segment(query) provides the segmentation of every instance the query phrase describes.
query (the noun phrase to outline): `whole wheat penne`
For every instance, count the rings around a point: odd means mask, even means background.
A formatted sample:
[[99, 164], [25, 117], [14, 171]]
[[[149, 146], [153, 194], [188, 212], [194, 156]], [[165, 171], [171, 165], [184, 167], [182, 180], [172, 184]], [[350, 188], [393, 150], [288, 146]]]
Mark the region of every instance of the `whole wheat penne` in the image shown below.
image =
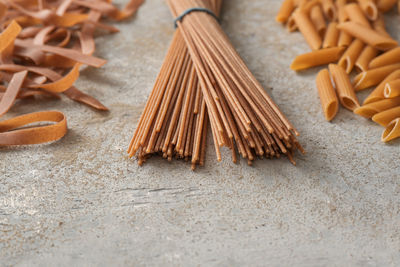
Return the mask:
[[305, 12], [301, 10], [296, 10], [293, 15], [298, 28], [311, 48], [311, 49], [316, 50], [317, 50], [321, 47], [322, 43], [321, 37], [319, 35], [313, 24], [308, 16]]
[[375, 0], [358, 0], [359, 3], [361, 8], [369, 19], [373, 21], [377, 19], [378, 15], [378, 9], [374, 1]]
[[287, 30], [290, 32], [294, 32], [298, 30], [298, 28], [294, 18], [293, 13], [288, 19], [286, 25]]
[[391, 38], [390, 34], [386, 31], [386, 27], [384, 19], [382, 15], [379, 15], [378, 19], [373, 22], [373, 28], [380, 34], [387, 37]]
[[388, 11], [394, 7], [396, 5], [397, 1], [398, 0], [377, 0], [377, 7], [380, 12], [384, 12], [384, 13]]
[[372, 27], [371, 26], [368, 20], [364, 14], [359, 4], [355, 3], [350, 3], [345, 6], [345, 9], [349, 17], [350, 21], [352, 21], [363, 25], [368, 27]]
[[397, 48], [390, 50], [377, 57], [370, 62], [369, 67], [370, 68], [376, 68], [380, 67], [397, 63], [400, 63], [400, 47], [397, 47]]
[[400, 79], [400, 70], [397, 70], [388, 75], [371, 93], [365, 100], [364, 103], [364, 105], [378, 101], [384, 99], [384, 90], [387, 83], [394, 80], [399, 79]]
[[320, 5], [320, 1], [318, 0], [309, 0], [305, 2], [304, 3], [300, 8], [307, 13], [309, 13], [314, 6], [319, 5]]
[[395, 71], [400, 69], [400, 63], [396, 63], [398, 64], [394, 64], [386, 66], [368, 70], [368, 71], [360, 73], [354, 78], [353, 83], [356, 91], [360, 91], [369, 88], [378, 84], [382, 81], [390, 74]]
[[339, 39], [338, 44], [338, 46], [348, 47], [352, 42], [353, 41], [353, 37], [344, 31], [340, 31]]
[[365, 46], [363, 42], [358, 39], [355, 39], [347, 49], [339, 60], [338, 65], [345, 69], [348, 74], [352, 71], [355, 64]]
[[336, 20], [337, 16], [336, 8], [334, 3], [333, 0], [320, 0], [321, 4], [322, 4], [322, 8], [325, 15], [328, 19], [328, 20], [332, 21]]
[[391, 38], [384, 36], [380, 34], [376, 31], [372, 29], [358, 23], [352, 21], [348, 22], [340, 23], [338, 26], [339, 29], [344, 31], [366, 43], [377, 49], [385, 51], [386, 50], [392, 49], [398, 46], [398, 42]]
[[400, 79], [396, 79], [396, 80], [391, 81], [387, 83], [385, 87], [384, 94], [385, 98], [394, 98], [400, 96]]
[[400, 118], [400, 106], [394, 108], [387, 110], [386, 110], [375, 115], [372, 118], [373, 121], [385, 127], [392, 121], [397, 118]]
[[276, 21], [282, 23], [286, 23], [288, 19], [294, 10], [295, 8], [295, 4], [293, 0], [284, 0], [276, 17]]
[[378, 50], [370, 46], [366, 46], [358, 58], [355, 64], [356, 69], [360, 72], [364, 72], [368, 70], [369, 68], [369, 64], [378, 54]]
[[336, 95], [335, 90], [333, 87], [329, 73], [327, 69], [322, 69], [318, 74], [316, 79], [316, 83], [319, 94], [322, 107], [326, 120], [331, 121], [336, 115], [338, 111], [338, 99]]
[[339, 37], [339, 31], [337, 28], [337, 23], [335, 22], [331, 22], [328, 26], [326, 33], [324, 38], [322, 47], [325, 48], [327, 48], [336, 47], [338, 43]]
[[317, 50], [306, 54], [298, 55], [294, 60], [291, 65], [291, 69], [297, 71], [307, 69], [313, 67], [327, 64], [337, 62], [343, 52], [345, 48], [343, 47], [332, 47], [334, 48], [329, 48]]
[[346, 108], [352, 111], [360, 106], [356, 95], [352, 85], [349, 77], [345, 70], [341, 67], [337, 65], [333, 64], [329, 64], [329, 70], [336, 86], [336, 89], [338, 93], [341, 104]]
[[349, 20], [349, 17], [345, 9], [346, 3], [347, 5], [347, 0], [337, 0], [335, 3], [337, 11], [337, 15], [339, 23], [340, 22], [344, 22]]
[[360, 107], [354, 110], [354, 113], [364, 117], [367, 118], [371, 118], [376, 114], [395, 107], [400, 106], [400, 97], [395, 97], [397, 98], [385, 99], [367, 104]]
[[400, 118], [398, 118], [389, 123], [382, 135], [382, 141], [384, 142], [388, 142], [395, 139], [400, 137]]
[[315, 5], [315, 6], [311, 8], [310, 14], [310, 18], [315, 28], [321, 37], [322, 37], [325, 35], [326, 29], [327, 28], [326, 25], [324, 16], [321, 9], [319, 5]]

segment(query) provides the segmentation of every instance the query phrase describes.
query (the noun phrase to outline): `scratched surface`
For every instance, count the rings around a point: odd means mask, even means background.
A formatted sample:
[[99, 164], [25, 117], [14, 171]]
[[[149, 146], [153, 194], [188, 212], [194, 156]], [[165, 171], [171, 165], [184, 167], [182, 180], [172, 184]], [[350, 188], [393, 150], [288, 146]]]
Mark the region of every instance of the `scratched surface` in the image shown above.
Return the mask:
[[[92, 266], [96, 265], [131, 266], [193, 266], [197, 265], [218, 266], [400, 266], [400, 141], [385, 145], [380, 142], [381, 128], [342, 109], [332, 124], [324, 121], [314, 83], [315, 70], [297, 74], [287, 69], [295, 55], [309, 50], [299, 34], [289, 34], [273, 20], [280, 1], [226, 0], [224, 6], [223, 27], [251, 69], [302, 134], [300, 139], [309, 153], [305, 156], [297, 155], [298, 166], [294, 167], [285, 160], [255, 162], [255, 167], [248, 167], [244, 161], [237, 165], [231, 163], [228, 152], [224, 151], [224, 162], [217, 163], [210, 143], [205, 167], [192, 173], [185, 162], [168, 163], [158, 158], [151, 159], [142, 169], [126, 157], [125, 151], [168, 47], [173, 31], [169, 10], [162, 1], [148, 0], [135, 18], [118, 25], [122, 33], [99, 38], [97, 55], [109, 59], [108, 65], [101, 69], [85, 69], [77, 86], [103, 101], [112, 111], [107, 114], [102, 114], [68, 100], [56, 101], [22, 102], [13, 107], [9, 116], [44, 109], [59, 109], [67, 114], [70, 131], [62, 141], [47, 145], [0, 150], [0, 266]], [[390, 17], [391, 32], [400, 40], [398, 17], [393, 13]]]

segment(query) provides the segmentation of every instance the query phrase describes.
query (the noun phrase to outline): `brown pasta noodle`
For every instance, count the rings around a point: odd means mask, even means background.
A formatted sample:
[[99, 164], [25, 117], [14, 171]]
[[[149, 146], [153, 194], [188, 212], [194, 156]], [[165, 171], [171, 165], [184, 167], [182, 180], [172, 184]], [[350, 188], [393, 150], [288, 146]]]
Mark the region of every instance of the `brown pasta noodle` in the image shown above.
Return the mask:
[[312, 52], [300, 55], [295, 58], [291, 65], [291, 69], [297, 71], [306, 69], [317, 66], [324, 65], [331, 63], [337, 62], [343, 52], [345, 48], [343, 47], [332, 47], [334, 48], [329, 48], [317, 50]]
[[377, 114], [372, 117], [372, 120], [377, 123], [384, 127], [388, 126], [389, 123], [398, 118], [400, 118], [400, 106], [390, 109], [386, 110]]
[[279, 12], [276, 17], [276, 21], [282, 23], [286, 23], [290, 16], [294, 10], [295, 9], [295, 5], [294, 0], [284, 0], [279, 11]]
[[365, 104], [362, 106], [354, 110], [354, 113], [364, 117], [367, 118], [371, 118], [376, 114], [395, 107], [400, 106], [400, 97], [396, 97], [396, 98], [387, 99], [383, 99], [378, 101], [367, 104]]
[[384, 92], [386, 84], [391, 81], [398, 79], [400, 79], [400, 70], [395, 70], [397, 71], [394, 71], [386, 77], [385, 78], [371, 93], [365, 100], [363, 105], [371, 103], [384, 99]]
[[400, 118], [396, 118], [388, 124], [385, 130], [382, 135], [382, 141], [384, 142], [388, 142], [395, 139], [400, 137]]
[[336, 47], [338, 43], [340, 31], [337, 29], [337, 23], [335, 22], [331, 22], [328, 26], [326, 33], [324, 38], [322, 47], [325, 48], [327, 48]]
[[378, 15], [378, 9], [374, 1], [375, 0], [358, 0], [358, 4], [359, 3], [361, 8], [364, 12], [367, 17], [372, 21], [377, 19]]
[[325, 116], [326, 120], [331, 121], [336, 115], [338, 111], [338, 101], [335, 90], [333, 87], [329, 73], [328, 69], [323, 69], [318, 73], [316, 81], [317, 87], [319, 94], [321, 103]]
[[339, 60], [338, 65], [342, 67], [348, 73], [350, 73], [353, 69], [355, 65], [365, 46], [363, 42], [357, 39], [355, 39], [347, 49]]
[[369, 88], [378, 84], [385, 79], [388, 75], [397, 70], [400, 69], [400, 63], [396, 64], [393, 64], [378, 68], [367, 70], [369, 71], [363, 72], [361, 73], [356, 76], [353, 81], [356, 92], [357, 91], [363, 90]]
[[335, 6], [333, 0], [320, 0], [321, 4], [322, 4], [322, 8], [326, 17], [329, 19], [327, 20], [333, 21], [337, 18], [337, 14]]
[[331, 74], [334, 81], [339, 98], [340, 101], [343, 106], [348, 109], [352, 111], [360, 106], [356, 95], [352, 85], [350, 81], [350, 79], [346, 72], [343, 68], [339, 66], [334, 64], [330, 64], [329, 66], [329, 70]]
[[356, 69], [360, 72], [364, 72], [368, 70], [369, 68], [369, 64], [378, 54], [378, 50], [370, 46], [366, 46], [361, 53], [357, 60], [355, 64]]
[[370, 28], [371, 26], [368, 20], [361, 9], [359, 4], [354, 3], [350, 3], [345, 6], [346, 13], [348, 14], [349, 18], [349, 20], [363, 25]]
[[315, 5], [315, 6], [311, 8], [310, 17], [311, 20], [315, 28], [320, 36], [323, 37], [325, 34], [327, 28], [326, 25], [324, 16], [321, 9], [319, 5]]
[[377, 68], [381, 67], [398, 63], [400, 63], [400, 47], [398, 47], [384, 53], [377, 57], [372, 60], [369, 65], [369, 68], [374, 69], [372, 68]]
[[384, 13], [389, 11], [390, 10], [395, 6], [398, 1], [399, 0], [377, 0], [377, 7], [379, 11]]
[[400, 79], [396, 79], [398, 80], [389, 81], [386, 85], [385, 87], [384, 94], [385, 98], [392, 98], [400, 96]]
[[339, 29], [344, 31], [356, 38], [357, 38], [375, 48], [381, 50], [389, 50], [394, 48], [398, 46], [398, 42], [391, 38], [384, 36], [380, 34], [376, 31], [358, 23], [354, 22], [346, 22], [338, 24]]
[[322, 44], [322, 40], [318, 32], [315, 28], [313, 24], [308, 16], [305, 12], [301, 10], [298, 10], [294, 12], [294, 19], [296, 23], [297, 26], [312, 50], [317, 50], [320, 48]]

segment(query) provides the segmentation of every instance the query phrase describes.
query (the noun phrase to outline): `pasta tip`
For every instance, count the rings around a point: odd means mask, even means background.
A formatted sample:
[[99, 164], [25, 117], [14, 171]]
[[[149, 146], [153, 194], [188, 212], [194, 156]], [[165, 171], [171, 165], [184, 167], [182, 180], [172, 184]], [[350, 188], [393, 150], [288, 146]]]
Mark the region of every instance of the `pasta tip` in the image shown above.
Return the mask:
[[397, 138], [400, 137], [400, 118], [397, 118], [390, 123], [385, 130], [382, 135], [382, 141], [384, 142], [388, 142]]

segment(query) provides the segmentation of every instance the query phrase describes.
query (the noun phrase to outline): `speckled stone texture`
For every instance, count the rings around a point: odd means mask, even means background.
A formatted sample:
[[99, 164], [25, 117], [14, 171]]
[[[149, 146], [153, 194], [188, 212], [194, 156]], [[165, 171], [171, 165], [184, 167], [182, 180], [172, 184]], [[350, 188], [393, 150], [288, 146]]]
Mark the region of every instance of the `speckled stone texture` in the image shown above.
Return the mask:
[[[381, 128], [373, 123], [342, 109], [332, 124], [324, 120], [314, 82], [316, 69], [297, 74], [289, 70], [290, 61], [298, 54], [309, 51], [300, 33], [290, 34], [273, 20], [281, 0], [225, 0], [222, 25], [250, 68], [301, 133], [300, 139], [308, 152], [306, 156], [296, 155], [298, 166], [292, 166], [287, 160], [259, 161], [249, 168], [244, 160], [237, 165], [231, 163], [230, 154], [225, 149], [223, 162], [217, 163], [211, 143], [208, 148], [206, 166], [192, 173], [188, 164], [178, 161], [170, 163], [155, 157], [142, 168], [128, 158], [125, 152], [141, 112], [163, 60], [174, 30], [169, 10], [162, 0], [147, 0], [135, 18], [117, 25], [122, 33], [97, 38], [98, 50], [96, 54], [109, 60], [104, 69], [85, 69], [76, 86], [102, 100], [111, 109], [111, 113], [100, 113], [66, 99], [62, 101], [26, 101], [17, 103], [6, 117], [46, 109], [59, 109], [67, 114], [70, 130], [65, 138], [53, 144], [0, 150], [0, 265], [5, 266], [198, 266], [400, 266], [400, 140], [387, 145], [380, 142]], [[399, 16], [393, 12], [388, 18], [392, 33], [399, 39]]]

